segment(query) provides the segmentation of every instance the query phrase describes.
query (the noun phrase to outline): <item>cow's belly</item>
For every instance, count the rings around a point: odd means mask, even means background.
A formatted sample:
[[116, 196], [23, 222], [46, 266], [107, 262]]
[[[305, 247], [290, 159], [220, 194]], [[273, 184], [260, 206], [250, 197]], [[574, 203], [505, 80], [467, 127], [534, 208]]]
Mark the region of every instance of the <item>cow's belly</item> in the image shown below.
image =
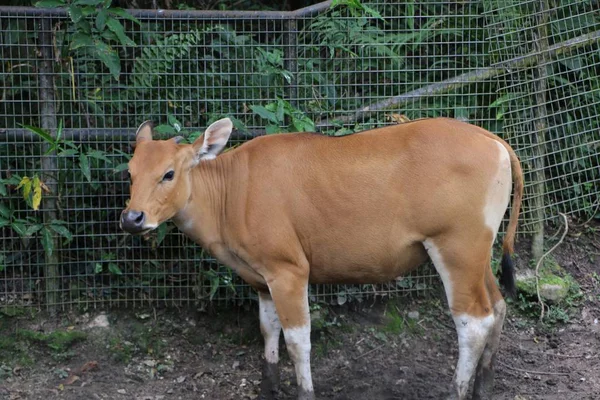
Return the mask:
[[361, 253], [351, 248], [344, 252], [332, 250], [326, 254], [314, 253], [311, 258], [310, 273], [310, 283], [325, 284], [347, 283], [351, 284], [358, 283], [363, 284], [388, 282], [413, 270], [425, 262], [428, 258], [426, 251], [421, 243], [415, 243], [393, 251], [388, 251], [380, 249], [366, 249]]

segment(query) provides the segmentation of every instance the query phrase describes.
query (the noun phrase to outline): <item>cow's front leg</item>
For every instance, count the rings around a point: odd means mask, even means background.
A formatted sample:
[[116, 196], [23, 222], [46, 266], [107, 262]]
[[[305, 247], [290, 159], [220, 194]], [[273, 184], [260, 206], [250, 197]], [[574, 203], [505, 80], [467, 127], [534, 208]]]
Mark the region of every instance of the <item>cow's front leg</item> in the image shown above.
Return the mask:
[[260, 327], [264, 339], [265, 353], [264, 352], [265, 359], [263, 365], [260, 400], [269, 400], [273, 399], [278, 390], [279, 382], [279, 372], [278, 368], [279, 354], [279, 339], [281, 332], [281, 325], [271, 295], [267, 292], [259, 292], [259, 305]]
[[283, 330], [288, 353], [295, 367], [298, 389], [298, 400], [315, 400], [311, 374], [310, 357], [311, 344], [310, 339], [310, 318], [308, 300], [308, 268], [302, 269], [297, 266], [286, 266], [279, 269], [280, 273], [268, 282], [269, 287]]

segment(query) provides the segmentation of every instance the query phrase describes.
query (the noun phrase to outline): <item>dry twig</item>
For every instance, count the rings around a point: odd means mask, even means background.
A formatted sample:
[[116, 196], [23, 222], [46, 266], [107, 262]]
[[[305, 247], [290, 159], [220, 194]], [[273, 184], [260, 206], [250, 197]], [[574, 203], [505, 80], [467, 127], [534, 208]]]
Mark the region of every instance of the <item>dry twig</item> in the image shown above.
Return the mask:
[[534, 371], [522, 369], [510, 366], [498, 360], [499, 365], [500, 364], [504, 367], [511, 370], [519, 372], [537, 375], [551, 375], [564, 376], [568, 376], [571, 374], [567, 373], [555, 372], [538, 371]]
[[569, 225], [568, 224], [568, 220], [565, 214], [560, 213], [564, 220], [565, 229], [559, 241], [539, 259], [536, 265], [535, 271], [536, 285], [536, 289], [539, 305], [540, 303], [541, 308], [540, 321], [542, 321], [545, 313], [545, 308], [546, 306], [542, 299], [540, 295], [539, 278], [539, 268], [546, 256], [553, 252], [563, 241], [565, 237], [568, 232]]

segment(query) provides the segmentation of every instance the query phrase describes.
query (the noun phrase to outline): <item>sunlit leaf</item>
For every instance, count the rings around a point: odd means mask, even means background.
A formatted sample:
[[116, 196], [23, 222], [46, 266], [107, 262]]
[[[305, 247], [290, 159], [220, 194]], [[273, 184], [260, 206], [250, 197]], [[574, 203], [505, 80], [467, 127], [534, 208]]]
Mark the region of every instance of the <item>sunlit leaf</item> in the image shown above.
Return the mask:
[[32, 208], [37, 211], [38, 210], [41, 203], [42, 197], [42, 184], [38, 176], [36, 175], [35, 175], [32, 182], [33, 187]]

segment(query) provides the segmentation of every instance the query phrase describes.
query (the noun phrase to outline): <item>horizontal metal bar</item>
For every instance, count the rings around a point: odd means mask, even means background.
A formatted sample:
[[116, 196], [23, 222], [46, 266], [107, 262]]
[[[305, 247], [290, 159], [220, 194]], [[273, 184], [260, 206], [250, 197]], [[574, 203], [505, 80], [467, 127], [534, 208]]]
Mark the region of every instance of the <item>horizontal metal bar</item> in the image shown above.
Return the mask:
[[[159, 19], [164, 18], [187, 19], [280, 19], [291, 19], [309, 17], [320, 13], [328, 9], [331, 5], [331, 0], [306, 7], [293, 11], [237, 11], [233, 10], [229, 11], [211, 10], [168, 10], [128, 9], [127, 12], [134, 17], [141, 19]], [[68, 17], [67, 9], [61, 8], [43, 8], [16, 6], [0, 6], [0, 15], [36, 16], [47, 17]]]
[[[100, 141], [109, 139], [111, 140], [118, 139], [135, 141], [135, 129], [109, 128], [83, 128], [79, 129], [63, 129], [62, 140], [69, 140], [91, 142]], [[26, 129], [14, 128], [16, 129], [0, 129], [0, 146], [13, 144], [16, 142], [20, 143], [31, 142], [40, 142], [44, 140], [37, 135]], [[244, 140], [250, 139], [254, 137], [264, 135], [266, 131], [257, 129], [244, 132], [237, 130], [233, 131], [231, 135], [231, 139]]]

